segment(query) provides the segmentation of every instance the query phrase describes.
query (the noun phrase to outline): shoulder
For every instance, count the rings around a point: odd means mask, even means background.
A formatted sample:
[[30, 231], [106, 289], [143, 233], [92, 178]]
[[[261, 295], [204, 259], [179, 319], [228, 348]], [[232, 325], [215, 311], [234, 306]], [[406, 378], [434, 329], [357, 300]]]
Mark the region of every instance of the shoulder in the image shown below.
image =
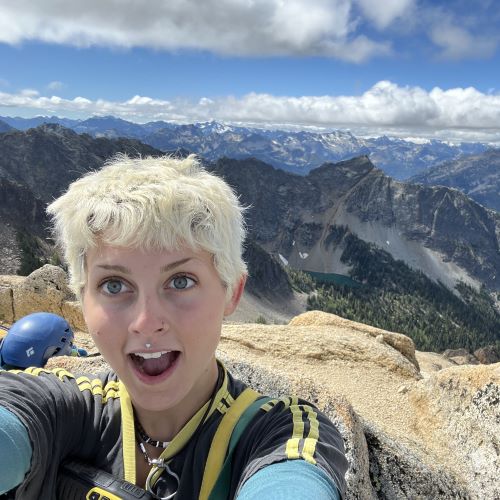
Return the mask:
[[293, 396], [282, 397], [264, 400], [260, 410], [249, 429], [249, 433], [259, 433], [266, 437], [271, 443], [278, 439], [284, 443], [283, 458], [288, 460], [301, 459], [313, 464], [317, 463], [318, 453], [329, 455], [336, 451], [344, 452], [343, 441], [339, 431], [330, 419], [312, 403]]
[[115, 374], [111, 371], [94, 374], [82, 374], [74, 373], [62, 368], [48, 369], [33, 367], [22, 370], [10, 370], [0, 371], [0, 396], [3, 401], [8, 400], [10, 396], [16, 398], [21, 390], [24, 397], [35, 401], [49, 394], [56, 400], [70, 397], [74, 392], [85, 395], [90, 393], [95, 396], [110, 396], [119, 397], [119, 383]]
[[64, 383], [77, 381], [78, 379], [99, 380], [104, 383], [118, 380], [116, 374], [111, 371], [106, 371], [94, 374], [86, 373], [73, 373], [64, 368], [57, 368], [57, 367], [49, 369], [36, 367], [31, 367], [24, 369], [12, 369], [2, 370], [0, 373], [2, 377], [0, 379], [4, 384], [6, 381], [27, 380], [34, 379], [46, 382], [54, 382], [57, 380]]
[[275, 463], [265, 467], [249, 478], [240, 488], [236, 496], [238, 500], [249, 500], [253, 499], [266, 500], [273, 500], [277, 498], [313, 498], [317, 500], [339, 500], [339, 491], [336, 485], [329, 476], [318, 467], [312, 465], [302, 460], [294, 460]]
[[249, 477], [267, 465], [285, 461], [302, 461], [319, 468], [332, 480], [340, 492], [345, 491], [345, 481], [344, 477], [348, 467], [342, 436], [337, 428], [327, 416], [311, 403], [296, 397], [282, 397], [268, 402], [263, 405], [260, 417], [256, 419], [248, 439], [260, 443], [253, 458], [245, 468], [245, 474]]
[[[329, 442], [333, 445], [343, 450], [343, 441], [337, 428], [329, 418], [313, 404], [297, 396], [285, 396], [277, 397], [261, 395], [260, 400], [260, 409], [247, 427], [245, 438], [257, 432], [268, 438], [278, 438], [286, 441], [289, 455], [286, 459], [302, 458], [313, 463], [313, 457], [309, 457], [308, 453], [314, 451], [309, 447], [318, 442]], [[231, 403], [239, 397], [248, 386], [227, 372], [228, 380], [228, 390]], [[297, 454], [295, 449], [300, 440], [307, 440], [305, 451], [300, 451], [297, 457], [291, 455]]]
[[[333, 481], [340, 492], [344, 492], [345, 486], [344, 476], [348, 466], [342, 436], [337, 428], [329, 418], [312, 403], [291, 395], [277, 398], [263, 398], [259, 411], [255, 414], [242, 435], [235, 457], [235, 469], [239, 469], [241, 484], [261, 469], [269, 465], [285, 461], [299, 460], [318, 467]], [[238, 388], [247, 386], [232, 378], [233, 387]]]

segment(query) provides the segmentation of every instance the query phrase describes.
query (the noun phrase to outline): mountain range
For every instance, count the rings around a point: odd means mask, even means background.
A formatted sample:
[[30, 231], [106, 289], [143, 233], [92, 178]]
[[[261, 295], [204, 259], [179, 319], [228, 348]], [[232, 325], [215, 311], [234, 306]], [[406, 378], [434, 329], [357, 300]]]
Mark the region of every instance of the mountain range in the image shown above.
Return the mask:
[[500, 212], [500, 150], [491, 149], [481, 154], [468, 156], [433, 167], [418, 175], [412, 177], [409, 181], [429, 185], [441, 185], [455, 188], [460, 190], [479, 203]]
[[[158, 155], [160, 152], [136, 140], [120, 139], [93, 138], [88, 135], [80, 134], [59, 125], [47, 124], [23, 132], [13, 129], [0, 135], [0, 233], [2, 240], [0, 247], [0, 273], [14, 273], [21, 268], [23, 258], [21, 241], [30, 241], [35, 236], [48, 243], [48, 223], [45, 212], [45, 206], [65, 189], [74, 180], [86, 172], [101, 167], [104, 161], [118, 152], [125, 152], [132, 155]], [[32, 261], [38, 262], [37, 258], [44, 258], [44, 248], [36, 248], [37, 255], [29, 255]], [[33, 249], [25, 248], [26, 253]]]
[[337, 162], [366, 154], [374, 164], [393, 178], [404, 180], [440, 163], [457, 159], [465, 155], [478, 154], [488, 149], [487, 145], [479, 143], [469, 143], [453, 144], [436, 140], [426, 140], [404, 139], [386, 136], [370, 138], [357, 137], [348, 131], [297, 131], [231, 126], [216, 122], [211, 122], [182, 125], [159, 121], [142, 124], [137, 124], [111, 116], [76, 120], [54, 117], [17, 118], [0, 117], [5, 124], [20, 130], [25, 130], [47, 123], [55, 123], [71, 129], [78, 133], [86, 133], [94, 137], [116, 138], [121, 137], [134, 138], [163, 151], [171, 151], [182, 148], [200, 155], [208, 161], [215, 161], [222, 157], [239, 159], [254, 157], [275, 167], [303, 175], [326, 162]]
[[4, 121], [0, 120], [0, 133], [6, 132], [10, 130], [12, 130], [13, 127], [12, 127]]
[[[475, 299], [470, 290], [483, 290], [491, 295], [493, 301], [486, 304], [489, 326], [485, 341], [499, 335], [500, 317], [494, 310], [494, 301], [500, 298], [500, 214], [483, 206], [456, 189], [443, 186], [429, 186], [398, 181], [385, 174], [366, 155], [341, 162], [328, 162], [304, 175], [283, 171], [254, 158], [240, 159], [221, 158], [214, 162], [206, 162], [206, 167], [224, 177], [238, 193], [244, 205], [248, 206], [247, 221], [249, 232], [246, 253], [252, 279], [248, 288], [254, 293], [279, 301], [291, 297], [290, 280], [283, 269], [292, 269], [326, 277], [342, 277], [343, 282], [365, 290], [374, 286], [384, 294], [402, 291], [401, 284], [419, 282], [419, 290], [434, 296], [433, 321], [455, 324], [455, 319], [445, 318], [447, 313], [438, 306], [445, 289], [447, 305], [457, 301], [452, 308], [467, 312]], [[24, 131], [11, 130], [0, 135], [0, 233], [4, 242], [0, 249], [0, 274], [8, 274], [51, 259], [44, 206], [83, 173], [100, 167], [106, 159], [118, 152], [125, 152], [131, 155], [161, 155], [162, 152], [135, 139], [112, 139], [81, 134], [60, 125], [51, 124]], [[423, 313], [412, 309], [415, 305], [404, 305], [411, 319]], [[477, 349], [477, 341], [465, 338], [464, 342]], [[458, 344], [448, 339], [440, 344], [447, 347]], [[467, 316], [481, 315], [477, 308]], [[427, 346], [437, 345], [424, 338]], [[463, 284], [471, 285], [464, 292]]]
[[219, 159], [212, 168], [227, 180], [241, 196], [241, 201], [251, 207], [246, 218], [253, 237], [265, 249], [293, 268], [324, 273], [348, 274], [348, 270], [340, 258], [342, 238], [338, 235], [339, 227], [344, 226], [359, 238], [384, 250], [397, 259], [452, 288], [460, 280], [476, 285], [484, 284], [492, 290], [500, 290], [500, 213], [485, 208], [455, 189], [417, 185], [394, 180], [372, 164], [368, 157], [364, 156], [335, 164], [327, 163], [312, 171], [306, 176], [299, 176], [277, 169], [253, 159], [243, 160]]
[[0, 177], [12, 182], [16, 182], [28, 187], [37, 198], [45, 202], [49, 201], [60, 194], [72, 181], [89, 171], [100, 167], [106, 159], [119, 152], [135, 155], [159, 155], [159, 151], [136, 140], [122, 138], [118, 139], [94, 138], [86, 134], [79, 134], [62, 126], [53, 124], [45, 124], [36, 128], [32, 128], [24, 132], [13, 130], [6, 133], [0, 134]]

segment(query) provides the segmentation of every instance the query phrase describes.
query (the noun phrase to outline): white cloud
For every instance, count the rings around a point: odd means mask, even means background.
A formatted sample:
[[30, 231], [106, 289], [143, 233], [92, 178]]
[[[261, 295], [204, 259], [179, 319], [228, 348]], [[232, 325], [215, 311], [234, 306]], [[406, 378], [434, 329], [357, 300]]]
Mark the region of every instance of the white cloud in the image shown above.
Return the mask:
[[[392, 54], [401, 45], [392, 43], [391, 34], [418, 40], [423, 33], [440, 52], [441, 58], [454, 59], [491, 56], [500, 42], [497, 28], [500, 17], [495, 3], [488, 0], [475, 3], [472, 9], [466, 1], [437, 4], [431, 0], [206, 0], [163, 0], [133, 1], [118, 0], [75, 2], [59, 0], [17, 0], [17, 2], [0, 2], [0, 43], [15, 44], [33, 40], [84, 47], [96, 45], [122, 48], [143, 47], [169, 51], [183, 50], [203, 50], [223, 55], [238, 56], [322, 56], [360, 63], [376, 56]], [[363, 32], [366, 22], [372, 24], [384, 38], [373, 39]]]
[[359, 62], [375, 55], [389, 53], [389, 42], [371, 40], [355, 31], [351, 10], [353, 0], [206, 0], [202, 2], [195, 0], [172, 1], [152, 0], [145, 2], [89, 0], [85, 2], [65, 2], [61, 0], [18, 0], [14, 2], [3, 2], [0, 6], [0, 43], [17, 44], [27, 40], [34, 40], [85, 47], [99, 45], [130, 48], [139, 46], [167, 50], [190, 49], [208, 50], [219, 54], [245, 56], [304, 55], [324, 56]]
[[376, 1], [372, 0], [355, 0], [366, 17], [375, 24], [376, 27], [380, 29], [385, 29], [396, 20], [399, 18], [406, 17], [411, 15], [415, 6], [415, 0], [380, 0]]
[[447, 60], [480, 59], [488, 58], [494, 55], [500, 40], [498, 25], [500, 21], [500, 14], [495, 2], [478, 0], [473, 3], [462, 1], [439, 4], [430, 2], [418, 9], [418, 18], [422, 30], [438, 51], [438, 57]]
[[446, 59], [488, 58], [495, 52], [498, 42], [498, 37], [475, 36], [462, 27], [446, 23], [438, 23], [431, 29], [430, 36], [433, 42], [442, 49], [441, 56]]
[[47, 89], [50, 90], [55, 91], [60, 90], [64, 88], [64, 86], [63, 82], [59, 81], [52, 81], [47, 85]]
[[20, 91], [20, 95], [27, 98], [35, 98], [39, 96], [39, 92], [37, 90], [28, 88]]
[[437, 87], [429, 91], [416, 87], [401, 87], [388, 81], [380, 81], [360, 96], [313, 96], [293, 97], [251, 93], [241, 97], [203, 98], [197, 101], [179, 100], [164, 100], [143, 96], [135, 96], [125, 101], [90, 100], [84, 97], [65, 99], [57, 96], [47, 97], [41, 96], [35, 91], [24, 91], [18, 94], [0, 93], [0, 108], [13, 108], [39, 114], [55, 114], [61, 116], [115, 115], [131, 121], [142, 122], [157, 120], [188, 122], [203, 121], [212, 119], [229, 122], [266, 125], [277, 124], [304, 127], [310, 126], [338, 128], [349, 128], [360, 133], [389, 133], [401, 136], [416, 136], [432, 138], [447, 138], [451, 140], [479, 140], [499, 142], [500, 126], [500, 93], [481, 93], [474, 88], [454, 88], [445, 90]]
[[[168, 51], [185, 50], [199, 50], [233, 56], [323, 56], [359, 63], [377, 56], [391, 54], [401, 46], [395, 43], [393, 48], [391, 35], [420, 41], [423, 34], [440, 52], [443, 58], [487, 57], [495, 51], [499, 42], [498, 27], [498, 10], [493, 2], [476, 2], [472, 9], [467, 2], [436, 3], [431, 0], [162, 0], [135, 1], [116, 0], [76, 2], [60, 0], [17, 0], [9, 2], [0, 2], [0, 43], [17, 44], [33, 40], [81, 47], [102, 46], [125, 48], [142, 47]], [[364, 31], [368, 23], [378, 30], [376, 40]]]

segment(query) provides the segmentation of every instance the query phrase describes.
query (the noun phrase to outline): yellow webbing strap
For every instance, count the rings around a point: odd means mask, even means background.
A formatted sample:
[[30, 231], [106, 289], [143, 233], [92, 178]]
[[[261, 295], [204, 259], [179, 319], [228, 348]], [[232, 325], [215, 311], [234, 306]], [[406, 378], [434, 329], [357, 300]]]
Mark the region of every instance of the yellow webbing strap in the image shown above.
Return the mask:
[[124, 384], [120, 380], [119, 385], [121, 413], [122, 435], [124, 473], [124, 479], [136, 485], [136, 446], [134, 422], [132, 404], [127, 390]]
[[223, 465], [232, 433], [235, 426], [246, 409], [250, 405], [261, 395], [251, 388], [247, 388], [241, 393], [228, 410], [224, 416], [213, 438], [206, 463], [201, 487], [200, 491], [199, 500], [207, 500], [215, 484]]

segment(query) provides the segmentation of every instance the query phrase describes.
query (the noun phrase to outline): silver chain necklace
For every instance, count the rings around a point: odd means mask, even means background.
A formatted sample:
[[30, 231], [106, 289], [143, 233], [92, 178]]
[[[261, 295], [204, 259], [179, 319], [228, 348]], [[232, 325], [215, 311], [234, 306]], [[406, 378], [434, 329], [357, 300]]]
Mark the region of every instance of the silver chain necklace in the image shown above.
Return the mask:
[[165, 460], [160, 458], [151, 458], [147, 452], [144, 443], [138, 441], [138, 445], [148, 465], [153, 466], [160, 468], [166, 468], [167, 465]]
[[137, 435], [143, 443], [151, 444], [153, 447], [166, 449], [170, 442], [171, 441], [162, 441], [153, 439], [147, 435], [139, 421], [134, 414], [135, 426]]
[[[165, 496], [159, 496], [153, 491], [153, 487], [151, 483], [153, 475], [151, 471], [148, 475], [146, 481], [146, 490], [159, 500], [172, 500], [176, 494], [180, 484], [180, 480], [179, 475], [172, 470], [165, 459], [159, 458], [151, 458], [146, 450], [145, 443], [149, 444], [157, 448], [161, 448], [166, 449], [171, 442], [155, 441], [146, 434], [139, 421], [134, 410], [134, 419], [136, 434], [136, 440], [146, 462], [151, 466], [164, 469], [165, 472], [176, 480], [177, 486], [174, 492]], [[221, 368], [218, 364], [218, 379], [208, 403], [207, 408], [197, 427], [191, 437], [197, 436], [211, 410], [218, 389], [222, 382], [223, 373]]]

